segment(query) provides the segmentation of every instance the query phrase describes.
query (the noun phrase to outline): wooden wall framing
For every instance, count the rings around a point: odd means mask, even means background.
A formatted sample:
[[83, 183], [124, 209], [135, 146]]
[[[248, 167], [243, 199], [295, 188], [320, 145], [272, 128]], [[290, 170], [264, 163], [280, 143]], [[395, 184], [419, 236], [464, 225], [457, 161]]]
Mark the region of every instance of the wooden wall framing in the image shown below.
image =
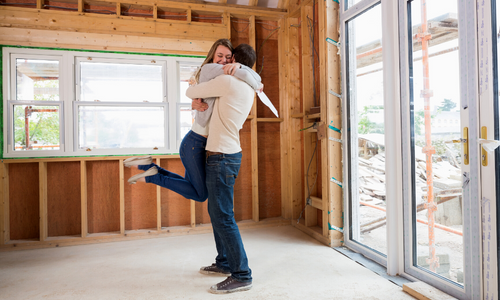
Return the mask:
[[[243, 42], [278, 56], [270, 59], [258, 54], [257, 68], [266, 67], [262, 76], [268, 94], [280, 113], [280, 118], [275, 118], [264, 105], [256, 101], [240, 134], [244, 158], [235, 190], [235, 215], [240, 227], [269, 226], [291, 224], [327, 245], [338, 246], [342, 240], [342, 233], [331, 228], [342, 227], [342, 189], [330, 180], [331, 176], [342, 182], [341, 144], [327, 138], [341, 139], [340, 134], [327, 128], [314, 153], [318, 133], [317, 129], [300, 130], [315, 123], [325, 128], [331, 123], [341, 129], [340, 99], [327, 92], [331, 90], [340, 94], [340, 60], [336, 47], [325, 42], [327, 37], [338, 40], [338, 3], [306, 0], [301, 2], [280, 1], [280, 6], [289, 9], [267, 9], [227, 5], [224, 0], [213, 4], [199, 4], [160, 0], [153, 3], [145, 0], [104, 1], [114, 7], [115, 14], [99, 15], [84, 11], [91, 1], [78, 0], [78, 12], [44, 10], [44, 0], [38, 0], [37, 9], [21, 7], [3, 7], [0, 11], [0, 44], [58, 48], [204, 55], [216, 38], [230, 38], [235, 45]], [[211, 230], [205, 203], [189, 201], [170, 191], [152, 186], [130, 186], [124, 181], [135, 172], [122, 166], [125, 157], [38, 159], [4, 159], [0, 166], [2, 182], [0, 186], [0, 249], [47, 247], [137, 238], [207, 232]], [[155, 156], [156, 164], [182, 174], [183, 168], [177, 156]], [[125, 16], [123, 8], [124, 4], [150, 7], [151, 17]], [[318, 59], [314, 63], [308, 24], [314, 10], [316, 14], [315, 45]], [[72, 187], [55, 192], [53, 187], [67, 177], [71, 177]], [[185, 15], [184, 21], [159, 18], [165, 11]], [[195, 21], [202, 14], [218, 16], [221, 21], [209, 23]], [[54, 209], [63, 205], [71, 217], [66, 218], [54, 217]], [[21, 223], [17, 215], [10, 212], [26, 209], [29, 220]], [[37, 202], [36, 210], [30, 203], [16, 202], [21, 197]], [[38, 188], [19, 189], [18, 180], [27, 185], [34, 185]], [[312, 97], [315, 85], [319, 103], [314, 104]], [[320, 106], [320, 113], [309, 112], [312, 106]], [[312, 72], [314, 68], [318, 82], [313, 85]], [[138, 195], [146, 195], [147, 202], [137, 200]], [[174, 216], [168, 213], [172, 210], [180, 211]], [[28, 171], [31, 175], [20, 179]], [[309, 166], [313, 153], [316, 157]]]

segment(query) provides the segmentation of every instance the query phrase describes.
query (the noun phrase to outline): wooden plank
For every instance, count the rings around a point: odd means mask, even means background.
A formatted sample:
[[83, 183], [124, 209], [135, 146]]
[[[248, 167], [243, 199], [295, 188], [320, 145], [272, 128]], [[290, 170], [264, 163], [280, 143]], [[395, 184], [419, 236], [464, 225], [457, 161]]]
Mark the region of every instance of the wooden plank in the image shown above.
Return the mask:
[[[302, 74], [302, 89], [303, 109], [308, 111], [310, 107], [315, 106], [314, 101], [314, 88], [312, 74], [313, 70], [313, 66], [311, 61], [313, 53], [311, 47], [311, 40], [307, 19], [313, 19], [313, 8], [310, 6], [302, 6], [301, 11], [301, 42]], [[306, 201], [309, 196], [317, 194], [317, 184], [316, 184], [318, 168], [317, 163], [316, 133], [309, 131], [304, 131], [304, 182], [305, 186], [304, 191], [303, 201]], [[305, 215], [305, 224], [307, 227], [317, 225], [317, 209], [307, 205]], [[306, 115], [303, 120], [303, 124], [304, 128], [312, 125]]]
[[[327, 44], [324, 48], [326, 52], [325, 59], [326, 82], [325, 91], [331, 90], [339, 94], [341, 93], [340, 62], [340, 57], [337, 53], [338, 49], [335, 45]], [[343, 189], [334, 182], [329, 181], [328, 196], [328, 222], [332, 225], [340, 228], [344, 227], [343, 216]], [[342, 149], [342, 145], [335, 141], [328, 140], [326, 154], [328, 162], [328, 171], [326, 176], [328, 180], [332, 177], [343, 183]], [[323, 12], [326, 21], [325, 30], [325, 36], [334, 40], [338, 41], [339, 37], [338, 26], [339, 4], [333, 1], [325, 2], [325, 8]], [[335, 128], [342, 128], [341, 107], [341, 100], [327, 92], [326, 94], [326, 102], [327, 114], [326, 119], [329, 125], [332, 120]], [[330, 238], [332, 245], [336, 243], [336, 241], [343, 240], [343, 234], [335, 230], [330, 230]], [[342, 139], [342, 134], [332, 130], [327, 130], [327, 136], [338, 139]]]
[[[251, 126], [251, 152], [252, 174], [252, 217], [253, 221], [257, 222], [260, 220], [259, 211], [259, 196], [258, 173], [259, 168], [258, 161], [258, 139], [257, 135], [258, 131], [257, 126], [257, 105], [254, 96], [254, 102], [251, 111], [251, 115], [256, 116], [250, 120]], [[249, 21], [249, 43], [255, 50], [256, 46], [256, 37], [255, 16], [250, 16]], [[254, 71], [255, 70], [256, 66], [253, 66]]]
[[44, 0], [36, 0], [36, 8], [39, 9], [43, 9], [44, 4]]
[[193, 10], [189, 9], [187, 11], [187, 22], [192, 22], [192, 11]]
[[40, 204], [39, 210], [40, 208], [40, 226], [39, 224], [40, 232], [40, 241], [45, 241], [48, 236], [48, 231], [47, 208], [47, 162], [39, 162], [39, 188], [40, 192], [39, 193]]
[[88, 205], [87, 182], [87, 166], [86, 161], [81, 161], [80, 164], [80, 175], [81, 197], [81, 237], [83, 238], [87, 237], [88, 233], [88, 214], [87, 209]]
[[311, 196], [311, 205], [317, 209], [321, 210], [325, 210], [323, 208], [323, 200], [320, 198], [313, 196]]
[[[54, 158], [47, 158], [25, 159], [12, 159], [4, 158], [2, 163], [11, 164], [35, 163], [42, 162], [59, 162], [82, 161], [114, 161], [118, 162], [119, 161], [131, 157], [129, 156], [100, 156], [96, 157], [76, 157]], [[168, 159], [178, 160], [181, 157], [178, 155], [153, 155], [152, 158], [154, 159], [159, 158], [163, 160]]]
[[0, 162], [0, 177], [2, 181], [0, 184], [0, 198], [1, 196], [0, 205], [0, 245], [6, 244], [10, 239], [9, 235], [10, 235], [9, 209], [9, 178], [8, 174], [9, 172], [8, 165]]
[[448, 300], [457, 299], [453, 297], [428, 284], [424, 282], [412, 282], [403, 284], [403, 291], [420, 300]]
[[227, 0], [218, 0], [218, 3], [223, 4], [227, 4]]
[[277, 8], [282, 9], [286, 9], [289, 5], [289, 0], [278, 0], [278, 3]]
[[[157, 210], [157, 230], [160, 231], [162, 226], [161, 225], [162, 218], [161, 211], [162, 213], [161, 200], [161, 186], [156, 186], [156, 192]], [[155, 163], [159, 166], [161, 164], [161, 160], [158, 158], [157, 158]]]
[[223, 23], [226, 27], [226, 31], [227, 33], [225, 38], [229, 39], [230, 41], [231, 37], [231, 17], [230, 13], [226, 12], [223, 15]]
[[[119, 17], [121, 16], [121, 3], [117, 2], [116, 5], [116, 16]], [[154, 13], [152, 14], [154, 15]], [[154, 16], [152, 17], [154, 18]]]
[[122, 159], [120, 159], [119, 162], [119, 190], [120, 196], [119, 200], [120, 202], [119, 206], [120, 212], [120, 232], [123, 236], [125, 233], [125, 181], [124, 168], [124, 164]]
[[279, 113], [283, 120], [280, 126], [281, 165], [281, 189], [282, 217], [289, 219], [292, 217], [291, 188], [291, 170], [290, 166], [291, 162], [290, 149], [290, 114], [288, 96], [288, 88], [289, 84], [288, 80], [289, 72], [287, 56], [289, 44], [288, 43], [288, 28], [286, 20], [284, 19], [278, 21], [279, 28], [278, 53], [279, 67], [281, 71], [279, 74], [279, 81], [280, 109]]
[[191, 226], [192, 228], [196, 227], [196, 204], [194, 200], [191, 200], [190, 202], [191, 220]]
[[84, 1], [82, 0], [78, 0], [78, 13], [83, 13], [84, 5]]
[[185, 21], [156, 19], [154, 23], [151, 20], [122, 16], [118, 18], [114, 15], [78, 14], [80, 13], [70, 11], [40, 10], [12, 7], [5, 7], [0, 12], [0, 26], [4, 27], [53, 30], [60, 32], [110, 33], [117, 35], [132, 35], [144, 37], [160, 37], [191, 40], [203, 40], [212, 41], [227, 36], [227, 24], [221, 24], [194, 22], [188, 23]]
[[248, 5], [249, 6], [257, 6], [258, 4], [258, 0], [249, 0]]
[[[257, 122], [283, 122], [283, 118], [257, 118]], [[282, 88], [283, 87], [280, 87], [280, 91]], [[281, 77], [281, 74], [280, 75]]]

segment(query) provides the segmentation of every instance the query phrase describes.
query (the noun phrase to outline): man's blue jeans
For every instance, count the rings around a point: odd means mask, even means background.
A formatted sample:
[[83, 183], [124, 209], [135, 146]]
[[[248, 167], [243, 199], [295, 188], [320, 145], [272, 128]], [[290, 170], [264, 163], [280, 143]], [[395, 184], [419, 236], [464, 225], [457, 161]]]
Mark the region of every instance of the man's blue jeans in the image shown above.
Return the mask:
[[155, 175], [145, 177], [146, 182], [155, 184], [171, 190], [183, 196], [188, 199], [192, 199], [199, 202], [203, 202], [207, 199], [208, 195], [206, 184], [205, 166], [206, 154], [205, 149], [207, 138], [197, 134], [190, 130], [183, 139], [180, 146], [180, 157], [185, 169], [185, 176], [183, 177], [177, 174], [164, 169], [155, 164], [137, 166], [140, 170], [147, 170], [155, 165], [159, 172]]
[[217, 267], [227, 272], [231, 272], [233, 278], [241, 282], [248, 282], [252, 281], [251, 272], [238, 227], [234, 218], [233, 205], [234, 184], [240, 168], [242, 153], [234, 154], [221, 154], [208, 156], [206, 163], [206, 181], [208, 192], [208, 211], [211, 219], [217, 251], [216, 263]]

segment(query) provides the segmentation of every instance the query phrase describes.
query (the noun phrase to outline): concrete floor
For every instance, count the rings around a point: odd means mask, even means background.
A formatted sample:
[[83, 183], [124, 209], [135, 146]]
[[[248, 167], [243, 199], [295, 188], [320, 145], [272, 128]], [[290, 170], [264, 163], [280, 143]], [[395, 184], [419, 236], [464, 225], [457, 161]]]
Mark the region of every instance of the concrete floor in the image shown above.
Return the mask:
[[413, 299], [399, 287], [330, 248], [325, 246], [291, 226], [242, 230], [242, 235], [253, 273], [253, 288], [249, 291], [223, 295], [210, 294], [207, 288], [225, 278], [202, 275], [198, 271], [201, 266], [212, 264], [216, 253], [212, 234], [193, 235], [44, 249], [0, 252], [0, 299], [204, 299], [355, 299]]

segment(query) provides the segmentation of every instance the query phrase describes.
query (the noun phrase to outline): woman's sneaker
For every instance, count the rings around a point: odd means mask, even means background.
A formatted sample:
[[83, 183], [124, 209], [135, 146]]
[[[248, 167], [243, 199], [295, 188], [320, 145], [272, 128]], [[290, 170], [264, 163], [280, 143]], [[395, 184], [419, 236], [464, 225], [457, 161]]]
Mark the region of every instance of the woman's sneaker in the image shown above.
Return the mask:
[[148, 176], [150, 176], [154, 175], [158, 173], [156, 166], [154, 166], [152, 167], [146, 171], [143, 172], [135, 175], [129, 178], [128, 181], [131, 184], [135, 184], [138, 179]]
[[240, 282], [236, 280], [231, 277], [228, 277], [227, 279], [215, 285], [214, 285], [210, 288], [210, 292], [216, 294], [220, 294], [236, 292], [250, 290], [252, 287], [252, 282]]
[[124, 161], [124, 166], [129, 168], [132, 166], [143, 165], [147, 165], [152, 164], [152, 157], [150, 156], [143, 156], [139, 157], [132, 157], [125, 160]]
[[203, 267], [200, 268], [200, 273], [207, 275], [223, 276], [226, 277], [231, 275], [231, 273], [230, 272], [226, 272], [218, 268], [214, 262], [211, 266]]

